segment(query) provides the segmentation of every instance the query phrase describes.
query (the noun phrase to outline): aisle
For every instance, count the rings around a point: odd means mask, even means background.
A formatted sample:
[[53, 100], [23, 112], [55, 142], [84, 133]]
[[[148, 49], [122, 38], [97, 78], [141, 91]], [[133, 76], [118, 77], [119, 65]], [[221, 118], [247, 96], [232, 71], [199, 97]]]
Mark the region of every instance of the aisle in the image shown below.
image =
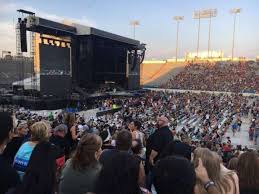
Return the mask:
[[233, 137], [233, 135], [231, 127], [230, 127], [226, 133], [225, 137], [223, 141], [226, 141], [226, 137], [230, 136], [233, 145], [240, 145], [245, 146], [246, 144], [248, 148], [257, 148], [258, 150], [259, 146], [255, 146], [253, 141], [249, 141], [249, 136], [248, 132], [250, 125], [250, 121], [248, 117], [241, 117], [242, 121], [241, 130], [240, 132], [236, 132], [235, 137]]

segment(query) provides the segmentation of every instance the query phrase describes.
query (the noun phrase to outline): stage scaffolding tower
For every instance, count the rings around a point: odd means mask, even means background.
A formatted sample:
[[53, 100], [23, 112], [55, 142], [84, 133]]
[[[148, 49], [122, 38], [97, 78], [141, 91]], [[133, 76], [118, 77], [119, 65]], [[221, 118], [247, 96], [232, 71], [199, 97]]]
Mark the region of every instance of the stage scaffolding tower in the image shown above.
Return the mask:
[[[31, 88], [31, 95], [32, 97], [35, 96], [34, 94], [38, 87], [37, 84], [37, 77], [34, 70], [35, 51], [35, 32], [31, 31], [30, 32], [29, 37], [30, 45], [29, 43], [30, 47], [29, 52], [30, 50], [30, 52], [28, 56], [29, 58], [30, 67], [31, 67], [30, 73], [31, 77], [30, 76], [31, 82], [30, 80]], [[17, 10], [17, 12], [23, 15], [19, 18], [18, 21], [22, 19], [25, 21], [28, 22], [26, 18], [26, 21], [24, 18], [28, 16], [31, 16], [32, 20], [35, 16], [35, 13], [21, 9]], [[20, 27], [19, 29], [17, 28], [19, 31], [19, 33], [17, 33], [16, 45], [17, 49], [17, 56], [19, 52], [22, 56], [21, 48], [20, 33]], [[23, 70], [24, 72], [24, 68], [23, 66]], [[23, 17], [24, 16], [25, 14], [25, 17]], [[22, 60], [23, 62], [23, 59]], [[24, 78], [23, 79], [24, 81]]]

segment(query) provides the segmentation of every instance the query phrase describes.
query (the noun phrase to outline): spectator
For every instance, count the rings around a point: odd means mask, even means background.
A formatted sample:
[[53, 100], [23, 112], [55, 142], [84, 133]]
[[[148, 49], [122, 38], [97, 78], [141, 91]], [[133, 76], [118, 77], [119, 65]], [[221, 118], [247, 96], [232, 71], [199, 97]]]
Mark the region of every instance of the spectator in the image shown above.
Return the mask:
[[145, 139], [144, 134], [140, 131], [141, 129], [141, 122], [136, 120], [131, 122], [130, 122], [128, 127], [129, 127], [130, 130], [132, 134], [132, 138], [133, 140], [138, 139], [139, 139], [142, 145], [145, 146]]
[[229, 171], [230, 170], [237, 171], [237, 167], [238, 159], [237, 157], [234, 157], [229, 161], [228, 166]]
[[100, 157], [100, 161], [102, 165], [106, 165], [105, 164], [112, 156], [114, 154], [117, 152], [125, 152], [130, 153], [130, 151], [132, 144], [132, 136], [130, 132], [126, 130], [121, 130], [123, 131], [118, 132], [115, 142], [115, 149], [108, 149], [104, 150]]
[[214, 182], [209, 179], [208, 173], [205, 167], [204, 166], [202, 161], [200, 157], [198, 160], [198, 165], [195, 169], [196, 177], [196, 179], [200, 180], [203, 185], [204, 185], [205, 189], [206, 191], [207, 189], [208, 194], [221, 194], [221, 193], [216, 187], [214, 183]]
[[156, 130], [152, 139], [151, 148], [152, 150], [149, 158], [150, 164], [154, 166], [155, 163], [159, 158], [161, 154], [164, 149], [173, 139], [173, 135], [169, 128], [168, 127], [168, 119], [164, 116], [162, 116], [157, 118], [157, 121], [159, 129]]
[[50, 125], [46, 122], [42, 121], [34, 123], [31, 127], [31, 136], [30, 140], [22, 145], [19, 149], [15, 156], [13, 165], [14, 167], [17, 171], [21, 178], [22, 178], [27, 168], [33, 150], [38, 143], [44, 141], [48, 141], [50, 134]]
[[235, 63], [219, 62], [220, 63], [200, 64], [188, 64], [180, 73], [173, 77], [161, 86], [165, 88], [182, 89], [195, 90], [216, 91], [239, 92], [246, 92], [253, 93], [259, 90], [259, 85], [257, 79], [253, 78], [257, 77], [256, 72], [256, 68], [249, 64], [244, 62]]
[[139, 162], [135, 157], [131, 155], [126, 152], [116, 152], [111, 158], [111, 159], [106, 162], [101, 171], [98, 179], [96, 184], [95, 191], [96, 194], [106, 194], [110, 193], [115, 194], [140, 194], [142, 190], [143, 191], [147, 192], [146, 190], [140, 187], [140, 181], [141, 177], [140, 176], [140, 166]]
[[131, 149], [134, 155], [142, 162], [146, 161], [145, 160], [143, 157], [142, 151], [143, 147], [140, 140], [138, 139], [132, 141], [132, 145]]
[[239, 179], [240, 190], [240, 194], [258, 194], [259, 192], [259, 160], [257, 155], [256, 152], [246, 152], [242, 154], [241, 154], [239, 158], [238, 159], [237, 168], [237, 172]]
[[104, 129], [104, 130], [99, 133], [101, 134], [99, 134], [102, 139], [103, 144], [102, 146], [102, 150], [108, 149], [112, 149], [114, 148], [111, 144], [111, 137], [110, 132], [108, 128]]
[[191, 163], [186, 159], [181, 157], [175, 156], [171, 156], [160, 160], [156, 164], [153, 171], [154, 173], [154, 184], [157, 194], [193, 194], [194, 192], [195, 180], [196, 180], [195, 176], [195, 172], [193, 167]]
[[168, 156], [180, 156], [185, 158], [191, 161], [192, 147], [187, 144], [182, 142], [178, 140], [177, 141], [173, 141], [168, 144], [164, 150], [161, 156], [161, 158], [164, 158]]
[[[196, 168], [199, 164], [199, 157], [207, 170], [209, 179], [214, 183], [211, 184], [215, 184], [216, 188], [222, 193], [230, 194], [235, 193], [239, 193], [238, 180], [238, 178], [235, 172], [231, 171], [222, 166], [221, 163], [219, 156], [214, 152], [213, 152], [206, 148], [197, 148], [194, 152], [194, 165]], [[195, 193], [207, 193], [207, 192], [204, 187], [204, 183], [202, 183], [202, 181], [198, 179], [196, 185], [196, 189]]]
[[54, 147], [49, 142], [41, 141], [35, 147], [32, 153], [25, 173], [23, 177], [22, 183], [15, 189], [14, 194], [55, 194], [56, 182], [56, 163], [55, 165], [56, 153]]
[[98, 161], [100, 156], [101, 152], [102, 141], [100, 137], [94, 134], [86, 134], [81, 138], [77, 147], [75, 153], [72, 158], [67, 161], [61, 175], [60, 184], [59, 188], [60, 194], [81, 194], [94, 191], [94, 184], [98, 176], [101, 169], [101, 166]]
[[68, 113], [66, 119], [66, 121], [65, 122], [68, 128], [68, 133], [66, 134], [66, 138], [68, 142], [70, 148], [74, 149], [75, 148], [78, 141], [79, 136], [80, 138], [81, 133], [78, 132], [77, 124], [76, 121], [76, 117], [75, 113]]
[[63, 166], [65, 162], [65, 159], [68, 158], [69, 154], [69, 149], [70, 149], [68, 144], [65, 138], [66, 133], [67, 135], [67, 130], [68, 130], [66, 125], [62, 124], [60, 124], [53, 129], [53, 133], [49, 140], [50, 142], [56, 146], [57, 152], [57, 159], [56, 161], [57, 165], [57, 169], [60, 170]]
[[12, 117], [8, 113], [2, 112], [0, 112], [0, 194], [4, 194], [14, 188], [20, 183], [20, 179], [18, 174], [17, 173], [6, 160], [3, 156], [2, 153], [3, 153], [6, 146], [12, 135], [11, 135], [13, 128], [13, 121]]
[[26, 136], [28, 133], [28, 127], [26, 122], [21, 122], [18, 126], [18, 127], [14, 129], [14, 132], [12, 136], [12, 140], [8, 143], [6, 148], [3, 154], [4, 158], [5, 156], [11, 165], [12, 164], [14, 160], [14, 158], [17, 152], [24, 141]]

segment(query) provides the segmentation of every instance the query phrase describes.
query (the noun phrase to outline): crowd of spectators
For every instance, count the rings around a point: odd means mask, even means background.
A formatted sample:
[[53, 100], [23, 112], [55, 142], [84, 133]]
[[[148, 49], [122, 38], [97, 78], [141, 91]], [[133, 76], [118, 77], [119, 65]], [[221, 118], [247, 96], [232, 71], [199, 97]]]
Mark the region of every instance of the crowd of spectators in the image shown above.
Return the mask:
[[[217, 95], [202, 93], [171, 93], [150, 91], [139, 97], [124, 97], [114, 101], [110, 99], [103, 102], [108, 104], [116, 102], [121, 105], [121, 110], [113, 114], [105, 115], [87, 120], [81, 114], [62, 112], [56, 115], [51, 114], [43, 117], [29, 111], [21, 111], [13, 109], [12, 114], [0, 111], [0, 194], [52, 194], [56, 193], [65, 194], [147, 194], [151, 193], [164, 194], [190, 194], [204, 193], [217, 194], [221, 193], [238, 194], [259, 194], [259, 164], [258, 151], [239, 145], [233, 145], [230, 137], [226, 137], [226, 132], [233, 129], [233, 134], [241, 130], [243, 118], [251, 119], [251, 129], [253, 129], [253, 142], [257, 142], [259, 123], [259, 103], [258, 99], [235, 94], [229, 95], [221, 94]], [[238, 126], [233, 128], [233, 124]]]
[[196, 90], [209, 91], [215, 91], [238, 92], [259, 92], [259, 77], [257, 73], [258, 68], [251, 64], [245, 62], [233, 63], [224, 63], [220, 63], [202, 64], [193, 64], [191, 63], [186, 66], [183, 71], [171, 79], [166, 83], [162, 85], [163, 88], [178, 89]]

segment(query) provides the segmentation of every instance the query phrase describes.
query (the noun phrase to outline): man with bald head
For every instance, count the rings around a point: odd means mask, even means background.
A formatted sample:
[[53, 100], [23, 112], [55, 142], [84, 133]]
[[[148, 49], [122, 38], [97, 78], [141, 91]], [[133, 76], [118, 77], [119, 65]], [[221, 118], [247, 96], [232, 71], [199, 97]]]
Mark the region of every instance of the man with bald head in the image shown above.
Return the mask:
[[172, 141], [173, 141], [173, 135], [168, 126], [169, 121], [168, 120], [165, 116], [159, 116], [161, 117], [157, 117], [157, 124], [158, 128], [152, 136], [152, 140], [150, 143], [151, 153], [149, 157], [149, 161], [152, 166], [154, 166], [155, 163], [159, 158], [161, 154], [164, 150], [167, 145]]

